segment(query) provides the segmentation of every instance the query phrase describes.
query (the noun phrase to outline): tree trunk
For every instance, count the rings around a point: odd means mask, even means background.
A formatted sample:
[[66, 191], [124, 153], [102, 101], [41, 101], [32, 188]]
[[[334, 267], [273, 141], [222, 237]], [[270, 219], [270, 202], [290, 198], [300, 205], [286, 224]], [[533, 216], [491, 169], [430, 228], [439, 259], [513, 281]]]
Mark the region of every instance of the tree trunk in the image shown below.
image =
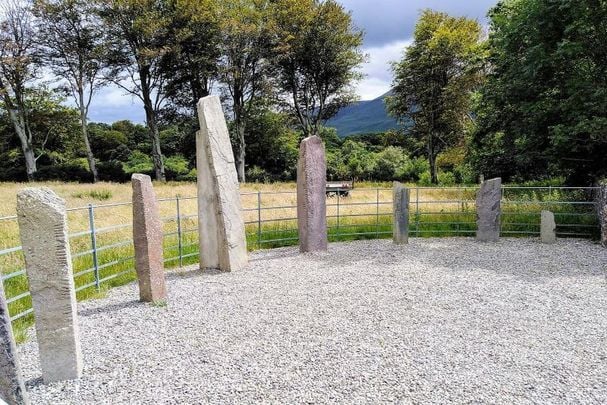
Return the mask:
[[430, 168], [431, 180], [431, 184], [438, 184], [438, 178], [436, 156], [437, 155], [434, 146], [433, 137], [431, 134], [428, 144], [428, 156]]
[[93, 183], [96, 183], [98, 180], [98, 171], [97, 171], [95, 158], [90, 145], [88, 133], [87, 120], [87, 115], [83, 103], [82, 94], [80, 97], [80, 113], [82, 134], [88, 163], [92, 176]]
[[158, 125], [156, 119], [156, 114], [149, 97], [146, 97], [144, 92], [144, 107], [146, 115], [146, 121], [148, 129], [148, 135], [152, 143], [152, 158], [156, 180], [162, 181], [166, 181], [165, 170], [161, 148]]
[[26, 168], [27, 177], [29, 181], [33, 181], [37, 172], [36, 160], [32, 143], [28, 136], [26, 131], [19, 119], [16, 112], [12, 108], [8, 107], [8, 103], [6, 103], [10, 119], [20, 141], [24, 157]]
[[237, 119], [236, 125], [237, 137], [238, 141], [236, 157], [235, 156], [238, 179], [239, 183], [243, 183], [246, 181], [245, 172], [245, 159], [246, 153], [245, 130], [245, 124], [241, 116], [240, 118]]

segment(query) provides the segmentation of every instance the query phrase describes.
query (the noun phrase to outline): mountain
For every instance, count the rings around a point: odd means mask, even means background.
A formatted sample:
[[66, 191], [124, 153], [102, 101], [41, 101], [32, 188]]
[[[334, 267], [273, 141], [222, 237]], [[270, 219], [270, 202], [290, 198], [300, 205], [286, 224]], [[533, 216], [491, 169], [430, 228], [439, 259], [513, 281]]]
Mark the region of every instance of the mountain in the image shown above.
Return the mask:
[[325, 123], [325, 127], [332, 127], [337, 129], [337, 132], [340, 137], [345, 137], [356, 134], [383, 132], [390, 129], [394, 129], [398, 127], [397, 121], [388, 115], [385, 104], [384, 99], [391, 94], [391, 91], [373, 100], [361, 101], [340, 109], [336, 116], [332, 118]]

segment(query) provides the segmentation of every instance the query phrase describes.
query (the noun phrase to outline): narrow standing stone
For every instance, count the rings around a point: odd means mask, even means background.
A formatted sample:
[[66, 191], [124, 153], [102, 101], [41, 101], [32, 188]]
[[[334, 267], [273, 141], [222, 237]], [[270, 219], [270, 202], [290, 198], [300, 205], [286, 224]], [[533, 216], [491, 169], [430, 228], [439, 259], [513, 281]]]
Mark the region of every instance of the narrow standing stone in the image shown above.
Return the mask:
[[607, 185], [602, 185], [599, 191], [600, 195], [599, 196], [599, 200], [598, 212], [600, 224], [601, 232], [601, 242], [604, 247], [607, 247]]
[[215, 95], [201, 98], [198, 104], [198, 113], [201, 129], [197, 134], [197, 168], [200, 259], [200, 265], [202, 269], [210, 268], [225, 271], [240, 270], [248, 264], [246, 238], [234, 157], [227, 126], [219, 98]]
[[0, 404], [3, 401], [10, 405], [25, 404], [29, 404], [17, 356], [18, 355], [12, 331], [12, 327], [4, 290], [2, 282], [0, 280]]
[[393, 242], [396, 244], [408, 244], [409, 218], [409, 189], [399, 182], [394, 182], [393, 193], [393, 210], [394, 214], [393, 221], [394, 222], [393, 229]]
[[163, 254], [163, 226], [160, 216], [158, 203], [150, 177], [142, 174], [132, 174], [133, 235], [135, 254], [135, 265], [138, 278], [140, 299], [144, 302], [161, 302], [166, 300], [166, 293]]
[[326, 215], [326, 164], [324, 147], [322, 139], [315, 135], [302, 140], [300, 147], [297, 174], [297, 210], [300, 252], [326, 251], [328, 246]]
[[551, 244], [556, 243], [556, 224], [554, 215], [551, 211], [543, 210], [541, 212], [541, 224], [540, 235], [542, 243]]
[[26, 188], [17, 193], [17, 210], [21, 241], [24, 254], [35, 318], [35, 324], [43, 379], [45, 383], [63, 380], [79, 378], [83, 370], [77, 315], [77, 310], [66, 217], [65, 202], [48, 188]]
[[500, 232], [501, 196], [501, 178], [495, 178], [483, 182], [477, 194], [476, 203], [477, 228], [476, 239], [485, 242], [494, 242], [498, 241]]

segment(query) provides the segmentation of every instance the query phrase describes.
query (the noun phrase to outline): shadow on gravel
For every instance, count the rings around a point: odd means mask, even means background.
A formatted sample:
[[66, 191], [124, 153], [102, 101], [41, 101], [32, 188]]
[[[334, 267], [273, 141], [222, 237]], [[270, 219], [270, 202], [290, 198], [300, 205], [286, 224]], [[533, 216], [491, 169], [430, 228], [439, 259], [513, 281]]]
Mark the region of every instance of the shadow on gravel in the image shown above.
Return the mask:
[[95, 315], [101, 313], [118, 311], [143, 305], [148, 305], [148, 304], [141, 302], [137, 300], [130, 300], [132, 301], [127, 301], [108, 305], [99, 307], [80, 310], [77, 314], [84, 317]]

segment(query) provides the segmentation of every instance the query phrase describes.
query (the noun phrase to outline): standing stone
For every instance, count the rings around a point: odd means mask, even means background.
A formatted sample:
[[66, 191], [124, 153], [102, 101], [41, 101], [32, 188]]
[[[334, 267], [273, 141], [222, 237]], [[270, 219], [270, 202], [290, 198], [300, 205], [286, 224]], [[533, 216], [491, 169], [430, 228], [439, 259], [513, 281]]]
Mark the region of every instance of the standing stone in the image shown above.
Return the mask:
[[482, 182], [476, 198], [476, 207], [477, 227], [476, 240], [486, 242], [494, 242], [498, 241], [500, 232], [501, 196], [501, 178], [495, 178]]
[[546, 210], [541, 210], [541, 227], [540, 231], [541, 243], [552, 244], [556, 243], [556, 224], [555, 220], [554, 213]]
[[4, 402], [10, 405], [23, 404], [29, 404], [17, 356], [17, 351], [13, 335], [11, 322], [2, 282], [0, 280], [0, 403]]
[[601, 242], [604, 247], [607, 247], [607, 185], [602, 185], [599, 191], [598, 208], [598, 214], [600, 223], [601, 235]]
[[393, 220], [394, 224], [393, 229], [393, 242], [396, 244], [408, 244], [409, 218], [409, 189], [405, 187], [400, 182], [394, 182], [393, 193], [393, 209], [394, 215]]
[[63, 380], [80, 378], [83, 368], [78, 325], [77, 310], [67, 226], [65, 202], [48, 188], [26, 188], [17, 193], [17, 210], [20, 234], [32, 299], [43, 380], [47, 383]]
[[326, 165], [324, 145], [318, 136], [314, 135], [302, 140], [300, 147], [297, 171], [297, 210], [300, 252], [326, 251], [328, 246], [326, 214]]
[[201, 269], [219, 269], [223, 271], [239, 270], [248, 265], [246, 238], [234, 157], [227, 126], [219, 98], [215, 96], [208, 96], [201, 99], [198, 104], [198, 112], [201, 130], [197, 134], [197, 166], [200, 261]]
[[136, 272], [138, 277], [140, 300], [144, 302], [161, 302], [166, 300], [166, 293], [163, 254], [163, 226], [160, 216], [158, 203], [150, 177], [142, 174], [132, 174], [132, 180], [133, 234]]

